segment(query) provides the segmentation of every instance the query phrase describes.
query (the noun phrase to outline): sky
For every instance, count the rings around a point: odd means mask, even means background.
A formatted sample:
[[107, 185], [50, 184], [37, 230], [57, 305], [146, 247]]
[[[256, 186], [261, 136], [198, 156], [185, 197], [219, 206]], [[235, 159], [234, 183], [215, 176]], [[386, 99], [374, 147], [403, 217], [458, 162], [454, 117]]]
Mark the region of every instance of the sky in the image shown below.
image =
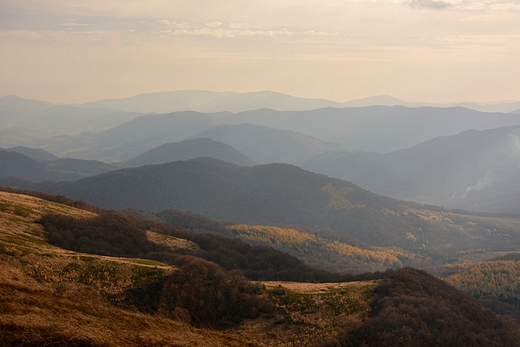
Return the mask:
[[503, 1], [485, 0], [256, 0], [0, 0], [0, 96], [11, 95], [60, 103], [81, 103], [110, 98], [120, 98], [145, 93], [180, 90], [200, 90], [246, 92], [269, 90], [307, 98], [321, 98], [342, 102], [377, 95], [391, 95], [406, 101], [434, 103], [520, 101], [520, 0]]

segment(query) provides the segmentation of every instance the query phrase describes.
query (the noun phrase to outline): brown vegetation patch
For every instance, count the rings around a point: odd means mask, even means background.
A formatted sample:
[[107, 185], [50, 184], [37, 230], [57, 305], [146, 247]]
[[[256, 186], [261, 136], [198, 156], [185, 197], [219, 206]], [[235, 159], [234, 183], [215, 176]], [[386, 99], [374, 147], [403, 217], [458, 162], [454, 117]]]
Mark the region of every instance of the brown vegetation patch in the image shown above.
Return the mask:
[[161, 234], [151, 231], [147, 230], [146, 233], [148, 240], [156, 244], [160, 245], [165, 246], [173, 250], [176, 249], [187, 249], [197, 251], [201, 248], [195, 243], [188, 240], [172, 236]]
[[263, 282], [268, 297], [276, 306], [276, 311], [271, 315], [265, 315], [259, 319], [244, 321], [241, 326], [230, 332], [234, 336], [247, 336], [252, 340], [264, 346], [315, 346], [327, 340], [333, 339], [346, 331], [351, 331], [357, 328], [368, 315], [369, 305], [369, 296], [380, 281], [365, 281], [342, 283], [306, 283], [269, 281]]
[[187, 325], [167, 319], [162, 319], [138, 313], [126, 311], [94, 302], [86, 298], [82, 300], [71, 300], [67, 298], [55, 295], [47, 291], [35, 290], [25, 287], [0, 283], [0, 345], [7, 346], [41, 346], [45, 345], [60, 346], [104, 346], [108, 347], [117, 346], [205, 346], [255, 346], [212, 331], [196, 329]]

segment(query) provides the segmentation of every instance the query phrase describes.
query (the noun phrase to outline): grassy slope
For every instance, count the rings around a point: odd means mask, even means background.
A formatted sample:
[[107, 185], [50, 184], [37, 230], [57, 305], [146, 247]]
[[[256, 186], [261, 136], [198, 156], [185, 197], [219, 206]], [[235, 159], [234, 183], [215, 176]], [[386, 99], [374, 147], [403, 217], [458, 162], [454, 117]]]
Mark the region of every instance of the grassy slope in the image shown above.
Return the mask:
[[[312, 346], [324, 339], [332, 338], [342, 332], [355, 329], [367, 315], [369, 297], [377, 282], [358, 282], [340, 285], [330, 284], [266, 283], [266, 295], [277, 308], [272, 314], [253, 320], [246, 320], [241, 325], [220, 333], [203, 329], [196, 329], [185, 324], [120, 308], [128, 303], [128, 289], [144, 286], [171, 272], [171, 267], [165, 264], [145, 259], [110, 257], [79, 253], [58, 248], [47, 243], [45, 232], [36, 221], [45, 213], [60, 213], [81, 218], [94, 217], [94, 213], [19, 194], [0, 192], [0, 345], [39, 345], [50, 343], [60, 346], [229, 346], [263, 345], [268, 346]], [[148, 232], [149, 240], [172, 247], [193, 248], [198, 246], [186, 240]]]
[[[243, 346], [248, 344], [218, 333], [194, 328], [184, 324], [139, 313], [126, 311], [109, 304], [109, 301], [129, 288], [152, 280], [169, 272], [171, 268], [165, 264], [143, 259], [125, 259], [83, 254], [64, 250], [46, 243], [44, 229], [35, 221], [42, 215], [48, 213], [61, 213], [82, 218], [92, 217], [93, 213], [23, 195], [0, 192], [0, 345], [40, 345], [51, 342], [59, 346], [123, 346]], [[155, 240], [165, 239], [163, 235], [154, 235]], [[171, 237], [165, 242], [176, 243]]]
[[[409, 338], [407, 345], [413, 346], [418, 337], [432, 336], [435, 326], [425, 326], [416, 337], [412, 330], [396, 331], [392, 326], [397, 319], [413, 319], [406, 326], [417, 323], [416, 311], [408, 306], [393, 312], [400, 312], [402, 316], [394, 317], [386, 311], [376, 312], [370, 305], [370, 300], [412, 300], [416, 292], [424, 296], [417, 307], [425, 312], [420, 319], [442, 315], [432, 320], [436, 322], [450, 316], [445, 312], [476, 312], [490, 322], [485, 326], [490, 337], [511, 338], [507, 333], [514, 325], [494, 318], [456, 291], [429, 277], [413, 275], [409, 270], [396, 272], [394, 278], [410, 272], [412, 280], [404, 281], [428, 288], [426, 294], [415, 288], [386, 298], [378, 281], [356, 282], [340, 284], [311, 284], [276, 282], [265, 282], [265, 294], [275, 306], [273, 313], [253, 320], [246, 320], [240, 325], [222, 332], [194, 328], [182, 323], [117, 307], [126, 304], [128, 289], [144, 286], [172, 271], [170, 266], [150, 260], [99, 256], [63, 250], [47, 243], [45, 232], [36, 221], [42, 214], [57, 212], [81, 218], [93, 217], [93, 213], [18, 194], [0, 193], [0, 345], [21, 346], [37, 346], [51, 343], [57, 346], [223, 346], [316, 346], [325, 341], [333, 341], [348, 344], [349, 337], [364, 339], [373, 334], [364, 335], [370, 322], [379, 322], [373, 326], [381, 328], [373, 345], [381, 345], [381, 338]], [[466, 302], [469, 308], [434, 311], [448, 302], [420, 305], [438, 298], [435, 290], [449, 292], [455, 303]], [[197, 246], [187, 241], [149, 232], [149, 240], [173, 247], [191, 248]], [[442, 329], [449, 336], [455, 336], [462, 331], [470, 338], [475, 336], [463, 323], [456, 329]], [[496, 264], [509, 264], [506, 268], [516, 273], [515, 259], [503, 259]], [[493, 269], [496, 284], [505, 267]], [[297, 239], [302, 236], [288, 230], [285, 235]], [[346, 334], [347, 340], [334, 339], [341, 334]], [[468, 318], [455, 317], [454, 322]], [[375, 289], [380, 296], [373, 295]]]

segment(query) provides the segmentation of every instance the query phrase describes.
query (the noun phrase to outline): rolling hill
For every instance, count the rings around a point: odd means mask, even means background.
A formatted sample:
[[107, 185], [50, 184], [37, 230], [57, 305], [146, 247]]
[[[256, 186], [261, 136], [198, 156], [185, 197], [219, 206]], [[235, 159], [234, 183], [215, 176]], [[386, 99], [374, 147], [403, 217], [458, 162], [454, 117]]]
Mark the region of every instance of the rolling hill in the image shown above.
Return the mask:
[[235, 148], [252, 160], [260, 164], [275, 163], [282, 163], [297, 164], [321, 153], [328, 150], [340, 149], [341, 145], [323, 141], [297, 132], [285, 130], [273, 129], [261, 126], [249, 124], [241, 124], [239, 125], [220, 125], [195, 135], [191, 138], [210, 138], [217, 141], [221, 141]]
[[[104, 210], [62, 197], [33, 193], [44, 198], [0, 191], [0, 343], [7, 345], [103, 346], [269, 346], [291, 345], [308, 346], [392, 345], [415, 346], [421, 341], [430, 346], [443, 346], [448, 342], [455, 345], [488, 346], [518, 346], [518, 323], [494, 314], [447, 284], [419, 270], [405, 269], [386, 274], [382, 280], [359, 281], [336, 283], [305, 283], [277, 281], [265, 281], [255, 284], [244, 279], [239, 272], [227, 271], [207, 260], [185, 255], [183, 251], [200, 252], [200, 247], [217, 251], [218, 238], [203, 238], [201, 234], [152, 223], [146, 224], [121, 213]], [[226, 321], [218, 330], [194, 327], [204, 322], [203, 327], [211, 327], [214, 313], [229, 317], [244, 317], [251, 315], [257, 318]], [[101, 255], [108, 245], [113, 251], [126, 253], [128, 257]], [[146, 258], [150, 256], [173, 260], [175, 272], [171, 263]], [[229, 239], [237, 252], [244, 247], [238, 241]], [[80, 252], [75, 247], [93, 248], [95, 253]], [[178, 259], [165, 257], [177, 254]]]
[[206, 138], [197, 138], [199, 139], [186, 140], [179, 142], [165, 144], [152, 149], [125, 163], [131, 166], [138, 166], [154, 164], [161, 164], [181, 160], [193, 159], [199, 157], [208, 157], [235, 164], [242, 166], [251, 166], [255, 164], [253, 161], [229, 145], [222, 142], [213, 140]]
[[[320, 340], [333, 337], [347, 326], [354, 328], [364, 316], [367, 308], [367, 295], [377, 286], [375, 281], [340, 283], [286, 283], [282, 281], [257, 283], [248, 282], [237, 269], [228, 272], [216, 264], [201, 258], [221, 253], [220, 262], [244, 263], [239, 256], [240, 251], [248, 257], [250, 270], [265, 266], [266, 260], [279, 267], [271, 270], [282, 276], [294, 277], [294, 272], [313, 270], [297, 262], [284, 263], [291, 258], [264, 247], [252, 247], [237, 241], [152, 223], [147, 225], [127, 215], [90, 206], [61, 197], [41, 195], [43, 199], [11, 192], [0, 192], [0, 293], [0, 341], [4, 345], [53, 343], [58, 346], [82, 346], [88, 343], [94, 346], [138, 345], [161, 346], [257, 346], [278, 346], [298, 338], [302, 346], [313, 346]], [[192, 326], [214, 327], [220, 321], [220, 331], [196, 329]], [[292, 265], [285, 276], [279, 270], [288, 265]], [[257, 319], [241, 323], [242, 319], [251, 315]], [[36, 312], [40, 319], [31, 319]], [[79, 209], [68, 205], [75, 205], [88, 210]], [[167, 263], [157, 261], [158, 256]]]
[[[84, 205], [89, 211], [68, 206], [77, 203], [63, 198], [47, 196], [48, 200], [15, 193], [0, 192], [0, 335], [0, 344], [7, 345], [104, 346], [294, 346], [338, 346], [362, 345], [375, 346], [396, 344], [414, 346], [423, 341], [430, 346], [441, 346], [448, 342], [458, 345], [487, 346], [503, 345], [514, 346], [518, 344], [518, 324], [483, 308], [479, 303], [432, 276], [414, 269], [402, 269], [389, 274], [382, 280], [359, 281], [338, 283], [308, 283], [268, 281], [249, 287], [238, 272], [226, 272], [215, 264], [190, 257], [173, 272], [172, 265], [145, 258], [110, 256], [75, 251], [57, 246], [60, 221], [72, 222], [76, 226], [67, 232], [82, 239], [108, 243], [132, 251], [125, 243], [139, 234], [146, 238], [139, 243], [179, 249], [194, 246], [182, 239], [144, 229], [142, 223], [127, 216]], [[260, 309], [267, 313], [250, 320], [239, 320], [218, 330], [193, 327], [198, 324], [196, 317], [208, 319], [213, 312], [245, 312], [252, 303], [241, 298], [268, 305]], [[238, 292], [235, 286], [244, 286], [245, 292]], [[50, 201], [59, 198], [64, 204]]]
[[362, 152], [348, 153], [325, 153], [302, 164], [303, 168], [316, 172], [351, 181], [375, 193], [396, 198], [431, 204], [443, 205], [450, 208], [457, 208], [485, 212], [520, 213], [520, 201], [516, 198], [520, 192], [520, 186], [514, 183], [520, 172], [520, 126], [507, 127], [482, 131], [469, 130], [456, 135], [436, 138], [410, 148], [384, 154]]
[[[374, 246], [394, 246], [416, 251], [429, 252], [451, 257], [461, 250], [469, 251], [478, 249], [497, 250], [513, 250], [520, 242], [520, 220], [459, 214], [439, 209], [382, 197], [362, 189], [352, 183], [309, 172], [288, 164], [268, 164], [247, 168], [207, 158], [191, 160], [137, 168], [118, 170], [73, 182], [52, 184], [38, 187], [54, 194], [60, 194], [111, 209], [133, 208], [154, 211], [172, 208], [191, 211], [215, 219], [255, 225], [294, 226], [328, 229], [347, 235]], [[36, 184], [30, 189], [39, 189]]]
[[469, 346], [520, 346], [520, 336], [516, 327], [518, 323], [513, 320], [497, 316], [454, 288], [426, 273], [415, 269], [402, 269], [392, 274], [377, 287], [371, 302], [371, 317], [367, 319], [359, 329], [325, 346]]

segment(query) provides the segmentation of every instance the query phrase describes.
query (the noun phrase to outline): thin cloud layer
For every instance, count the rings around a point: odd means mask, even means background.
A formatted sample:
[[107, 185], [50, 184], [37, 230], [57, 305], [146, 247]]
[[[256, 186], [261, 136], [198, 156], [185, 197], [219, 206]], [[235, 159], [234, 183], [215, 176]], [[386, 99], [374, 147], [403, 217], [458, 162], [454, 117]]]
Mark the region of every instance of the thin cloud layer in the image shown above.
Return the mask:
[[519, 5], [512, 1], [429, 0], [324, 0], [319, 2], [295, 0], [280, 1], [270, 0], [246, 3], [242, 0], [201, 1], [183, 0], [112, 0], [71, 0], [66, 2], [55, 0], [0, 0], [0, 44], [3, 48], [0, 57], [0, 96], [10, 94], [61, 102], [81, 102], [110, 97], [119, 97], [162, 90], [195, 89], [250, 91], [269, 89], [299, 96], [326, 98], [341, 101], [381, 94], [391, 94], [402, 99], [414, 101], [448, 102], [517, 99], [520, 93]]
[[427, 0], [413, 0], [409, 5], [413, 8], [421, 8], [439, 10], [449, 8], [453, 6], [449, 3], [443, 1]]

